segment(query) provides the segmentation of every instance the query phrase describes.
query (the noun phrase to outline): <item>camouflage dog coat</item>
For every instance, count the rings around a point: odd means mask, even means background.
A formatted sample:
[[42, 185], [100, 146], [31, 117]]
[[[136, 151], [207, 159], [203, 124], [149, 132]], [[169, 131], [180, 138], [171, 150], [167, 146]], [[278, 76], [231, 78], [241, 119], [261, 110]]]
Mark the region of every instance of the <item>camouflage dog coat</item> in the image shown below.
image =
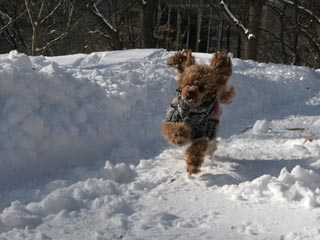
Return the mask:
[[167, 122], [185, 122], [191, 129], [191, 141], [203, 137], [208, 137], [210, 140], [216, 137], [219, 125], [221, 113], [221, 109], [219, 103], [214, 100], [209, 100], [196, 107], [189, 106], [183, 99], [181, 95], [181, 89], [177, 89], [176, 94], [176, 98], [174, 98], [167, 112], [166, 119]]

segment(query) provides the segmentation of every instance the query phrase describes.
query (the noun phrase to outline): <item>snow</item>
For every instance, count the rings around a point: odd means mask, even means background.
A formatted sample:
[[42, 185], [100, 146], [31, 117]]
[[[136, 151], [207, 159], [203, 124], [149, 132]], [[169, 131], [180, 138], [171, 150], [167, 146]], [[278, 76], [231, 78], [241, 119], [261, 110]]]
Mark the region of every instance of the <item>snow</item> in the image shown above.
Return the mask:
[[250, 40], [251, 39], [255, 39], [257, 37], [253, 34], [248, 34], [247, 38]]
[[[51, 61], [42, 57], [31, 59], [25, 55], [12, 51], [7, 58], [3, 58], [0, 64], [1, 124], [0, 148], [2, 153], [0, 159], [1, 166], [0, 173], [0, 184], [8, 184], [50, 174], [68, 167], [89, 164], [102, 158], [126, 157], [138, 160], [141, 156], [148, 157], [160, 150], [152, 142], [164, 142], [159, 134], [161, 128], [162, 114], [166, 107], [166, 101], [170, 93], [169, 89], [174, 88], [174, 80], [163, 79], [162, 74], [170, 75], [165, 62], [160, 58], [153, 61], [134, 59], [119, 65], [123, 55], [119, 52], [118, 63], [108, 66], [108, 58], [113, 57], [117, 53], [92, 54], [78, 61], [78, 68], [65, 68], [54, 62], [56, 58]], [[155, 86], [160, 83], [162, 88], [157, 94], [153, 94]], [[145, 111], [147, 105], [151, 106], [161, 105]], [[70, 64], [70, 60], [63, 58], [64, 62]], [[99, 66], [93, 70], [93, 65]], [[137, 130], [143, 125], [144, 129]], [[152, 52], [156, 55], [161, 52]]]
[[257, 120], [253, 126], [253, 130], [252, 128], [253, 133], [257, 134], [260, 133], [265, 133], [269, 130], [268, 121], [264, 120]]
[[[231, 81], [236, 87], [237, 96], [233, 103], [223, 107], [223, 115], [219, 135], [219, 147], [214, 156], [207, 156], [201, 174], [189, 177], [185, 172], [184, 151], [186, 147], [178, 148], [170, 146], [161, 137], [161, 126], [167, 108], [175, 93], [176, 79], [173, 69], [169, 69], [166, 64], [172, 53], [159, 49], [135, 49], [130, 50], [52, 57], [30, 57], [15, 51], [0, 56], [0, 239], [96, 239], [286, 239], [320, 239], [319, 217], [320, 213], [320, 114], [319, 107], [320, 85], [320, 71], [302, 67], [262, 63], [233, 59], [234, 71]], [[211, 55], [196, 52], [196, 61], [204, 64], [210, 61]], [[304, 142], [312, 131], [315, 135], [315, 140]]]

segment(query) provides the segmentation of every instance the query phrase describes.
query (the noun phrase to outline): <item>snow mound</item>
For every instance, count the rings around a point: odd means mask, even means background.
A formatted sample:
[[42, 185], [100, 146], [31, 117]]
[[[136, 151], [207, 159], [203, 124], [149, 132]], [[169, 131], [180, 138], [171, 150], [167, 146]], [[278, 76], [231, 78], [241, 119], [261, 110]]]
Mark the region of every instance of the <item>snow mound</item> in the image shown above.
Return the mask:
[[253, 126], [253, 130], [252, 128], [253, 133], [257, 134], [261, 133], [265, 133], [268, 132], [269, 128], [269, 126], [268, 121], [264, 120], [257, 120]]
[[[167, 68], [166, 60], [170, 55], [162, 50], [154, 50], [141, 53], [141, 58], [128, 60], [128, 55], [125, 63], [103, 65], [108, 58], [108, 53], [100, 54], [91, 54], [84, 58], [79, 65], [90, 67], [98, 62], [99, 66], [93, 69], [67, 68], [43, 57], [30, 58], [15, 51], [10, 52], [6, 57], [1, 58], [0, 69], [0, 184], [9, 184], [51, 174], [59, 170], [91, 163], [105, 157], [114, 161], [119, 162], [129, 159], [133, 162], [143, 156], [147, 157], [157, 152], [164, 143], [159, 133], [161, 124], [167, 104], [167, 100], [174, 94], [171, 90], [175, 88], [175, 82], [173, 78], [173, 70]], [[124, 53], [118, 53], [123, 57]]]
[[[13, 51], [6, 55], [1, 55], [0, 71], [0, 183], [4, 186], [54, 174], [65, 169], [92, 164], [102, 159], [107, 159], [113, 164], [124, 162], [137, 165], [140, 159], [152, 157], [166, 148], [166, 143], [160, 134], [162, 122], [167, 108], [175, 94], [176, 82], [173, 69], [168, 68], [167, 63], [169, 57], [173, 54], [164, 50], [149, 49], [93, 53], [86, 55], [82, 54], [50, 58], [40, 57], [30, 57]], [[238, 93], [233, 103], [223, 107], [223, 116], [220, 128], [219, 137], [226, 138], [238, 134], [252, 125], [257, 135], [263, 135], [272, 124], [271, 120], [286, 118], [291, 115], [303, 114], [310, 116], [317, 116], [318, 110], [317, 100], [320, 93], [319, 72], [306, 68], [272, 64], [262, 64], [233, 58], [234, 70], [231, 81], [236, 87]], [[212, 55], [208, 54], [195, 54], [198, 63], [208, 63]], [[313, 131], [317, 136], [320, 131], [317, 126]], [[303, 153], [303, 148], [294, 150]], [[264, 119], [261, 123], [256, 119]]]
[[258, 203], [268, 201], [280, 201], [286, 203], [298, 204], [308, 208], [320, 207], [320, 190], [319, 185], [320, 179], [320, 175], [312, 170], [304, 169], [298, 165], [289, 172], [286, 168], [282, 169], [279, 176], [275, 177], [268, 175], [264, 175], [249, 182], [245, 182], [238, 185], [225, 186], [221, 188], [221, 191], [232, 196], [232, 198], [242, 200], [249, 200]]
[[11, 202], [11, 205], [3, 210], [0, 214], [0, 233], [8, 231], [15, 228], [35, 227], [47, 218], [51, 216], [58, 221], [66, 217], [73, 212], [82, 209], [93, 209], [104, 208], [103, 214], [106, 219], [113, 214], [125, 211], [129, 211], [129, 207], [124, 199], [122, 199], [122, 190], [120, 184], [132, 181], [136, 175], [135, 168], [122, 163], [114, 165], [107, 161], [104, 170], [95, 173], [96, 178], [87, 178], [83, 181], [79, 181], [68, 186], [68, 183], [59, 181], [50, 183], [46, 186], [48, 193], [38, 196], [35, 194], [34, 198], [39, 198], [39, 201], [35, 201], [25, 204], [18, 200]]

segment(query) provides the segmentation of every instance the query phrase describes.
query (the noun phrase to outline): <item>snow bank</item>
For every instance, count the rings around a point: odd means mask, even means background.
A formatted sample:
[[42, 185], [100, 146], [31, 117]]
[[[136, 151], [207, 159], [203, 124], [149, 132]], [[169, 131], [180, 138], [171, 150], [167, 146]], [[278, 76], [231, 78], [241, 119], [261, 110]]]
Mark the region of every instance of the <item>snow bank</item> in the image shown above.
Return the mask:
[[320, 190], [319, 185], [320, 179], [320, 175], [312, 170], [304, 169], [298, 165], [290, 172], [285, 168], [282, 169], [280, 174], [278, 177], [274, 177], [267, 175], [262, 176], [250, 182], [245, 182], [238, 185], [226, 186], [222, 187], [221, 191], [232, 196], [232, 198], [243, 200], [249, 200], [253, 202], [276, 201], [296, 203], [309, 208], [320, 207]]
[[[113, 163], [126, 162], [137, 164], [139, 159], [149, 157], [164, 149], [166, 144], [160, 134], [162, 122], [168, 105], [175, 93], [174, 70], [167, 67], [167, 60], [173, 54], [164, 50], [146, 49], [95, 53], [87, 55], [82, 54], [51, 58], [26, 56], [13, 51], [6, 55], [1, 56], [0, 69], [0, 184], [9, 184], [52, 174], [61, 170], [95, 162], [102, 159], [109, 160]], [[319, 78], [320, 73], [307, 68], [270, 64], [262, 64], [234, 59], [234, 72], [231, 81], [235, 84], [238, 94], [234, 102], [223, 109], [224, 113], [219, 133], [221, 137], [227, 137], [240, 132], [260, 119], [269, 121], [273, 118], [282, 118], [289, 115], [303, 114], [308, 115], [317, 115], [319, 107], [318, 101], [320, 89]], [[212, 56], [207, 54], [195, 54], [199, 63], [207, 63]], [[256, 123], [255, 130], [257, 134], [267, 132], [267, 125]]]
[[[69, 184], [64, 181], [58, 181], [50, 183], [42, 190], [45, 194], [38, 196], [35, 194], [34, 198], [40, 201], [35, 201], [25, 204], [18, 200], [11, 202], [11, 205], [3, 210], [0, 214], [0, 232], [6, 232], [15, 228], [34, 227], [46, 220], [49, 216], [58, 221], [69, 216], [70, 213], [84, 209], [91, 209], [104, 208], [103, 215], [105, 219], [116, 213], [123, 212], [128, 213], [130, 207], [127, 204], [122, 195], [124, 194], [120, 184], [127, 183], [133, 181], [136, 176], [136, 172], [135, 168], [124, 163], [120, 163], [115, 165], [107, 161], [104, 170], [95, 171], [94, 177], [86, 176], [84, 180]], [[76, 169], [70, 173], [74, 177], [80, 174], [88, 174], [88, 172], [81, 173]]]
[[[14, 51], [0, 60], [0, 184], [9, 184], [54, 173], [59, 170], [85, 164], [89, 164], [100, 159], [109, 159], [120, 162], [130, 158], [132, 162], [142, 156], [148, 156], [157, 152], [164, 143], [160, 135], [161, 124], [167, 105], [167, 100], [174, 94], [175, 82], [173, 78], [173, 70], [167, 68], [166, 64], [168, 55], [160, 50], [144, 51], [142, 58], [129, 60], [128, 55], [125, 62], [111, 65], [100, 59], [109, 59], [108, 53], [91, 54], [77, 62], [78, 68], [60, 66], [50, 58], [50, 61], [43, 57], [36, 57], [31, 59], [27, 56]], [[116, 53], [112, 53], [111, 59], [116, 57]], [[123, 58], [125, 53], [119, 53]]]
[[221, 124], [221, 136], [226, 137], [234, 134], [238, 134], [249, 126], [253, 125], [258, 119], [262, 119], [268, 121], [275, 119], [281, 119], [286, 118], [291, 115], [319, 116], [319, 101], [318, 101], [320, 90], [320, 72], [306, 67], [292, 66], [287, 65], [258, 63], [250, 60], [246, 61], [237, 59], [233, 59], [234, 69], [231, 81], [236, 87], [237, 95], [232, 104], [224, 108], [224, 113], [223, 120]]

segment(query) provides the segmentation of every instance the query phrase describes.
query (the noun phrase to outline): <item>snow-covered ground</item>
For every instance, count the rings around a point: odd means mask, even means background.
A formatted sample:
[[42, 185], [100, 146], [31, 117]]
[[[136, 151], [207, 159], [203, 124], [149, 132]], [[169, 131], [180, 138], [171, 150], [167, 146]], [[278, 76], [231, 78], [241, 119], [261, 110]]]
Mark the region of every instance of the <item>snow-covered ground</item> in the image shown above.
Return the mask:
[[[223, 107], [223, 116], [219, 134], [220, 142], [218, 150], [214, 156], [207, 157], [200, 175], [189, 177], [186, 173], [183, 153], [185, 149], [169, 146], [160, 135], [161, 126], [167, 107], [175, 93], [175, 83], [174, 70], [167, 67], [166, 63], [172, 52], [153, 49], [142, 49], [55, 57], [29, 57], [14, 51], [0, 57], [0, 240], [45, 239], [90, 239], [94, 240], [117, 239], [290, 239], [320, 239], [320, 71], [302, 67], [261, 63], [233, 59], [234, 71], [231, 81], [237, 88], [237, 97], [231, 105]], [[198, 63], [208, 63], [212, 56], [205, 54], [195, 54]], [[309, 136], [313, 132], [316, 139], [304, 143], [304, 138]]]

